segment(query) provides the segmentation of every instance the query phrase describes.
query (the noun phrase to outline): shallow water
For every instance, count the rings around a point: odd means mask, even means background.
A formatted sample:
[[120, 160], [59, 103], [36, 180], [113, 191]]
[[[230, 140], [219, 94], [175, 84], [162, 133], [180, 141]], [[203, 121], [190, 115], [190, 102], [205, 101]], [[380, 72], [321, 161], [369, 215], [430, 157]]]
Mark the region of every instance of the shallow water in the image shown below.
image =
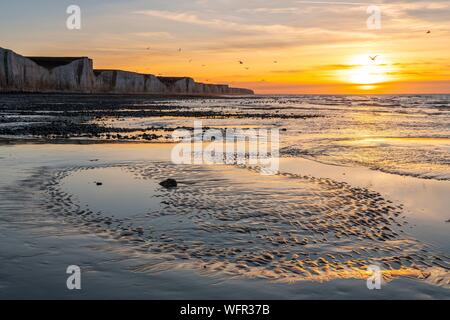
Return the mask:
[[[88, 122], [117, 129], [134, 129], [138, 131], [125, 133], [126, 138], [139, 135], [152, 126], [162, 128], [193, 127], [195, 118], [192, 113], [198, 112], [197, 120], [202, 120], [203, 127], [224, 128], [283, 128], [281, 135], [281, 156], [298, 156], [330, 164], [367, 167], [371, 169], [395, 174], [440, 180], [450, 180], [450, 95], [386, 95], [364, 96], [326, 95], [262, 96], [235, 98], [188, 99], [184, 98], [175, 99], [140, 96], [72, 96], [68, 95], [38, 96], [14, 95], [1, 97], [0, 125], [11, 127], [8, 118], [33, 122], [74, 114], [93, 117]], [[155, 130], [146, 133], [160, 135], [160, 140], [167, 141], [171, 132]], [[148, 117], [145, 112], [164, 111], [160, 116]], [[113, 115], [105, 115], [102, 111], [113, 110]], [[211, 110], [214, 115], [200, 114]], [[190, 117], [182, 112], [191, 112]], [[182, 111], [175, 115], [172, 111]]]
[[[75, 194], [77, 201], [94, 212], [105, 211], [116, 217], [128, 217], [133, 219], [146, 214], [149, 209], [157, 208], [161, 205], [157, 198], [149, 196], [156, 192], [158, 185], [156, 181], [147, 182], [140, 180], [134, 179], [133, 175], [130, 175], [125, 167], [110, 167], [90, 168], [65, 178], [60, 181], [62, 192]], [[98, 182], [103, 185], [97, 185]]]
[[[282, 133], [282, 155], [301, 156], [331, 164], [364, 166], [372, 169], [396, 174], [444, 180], [450, 180], [450, 95], [355, 96], [307, 95], [300, 96], [259, 97], [235, 99], [180, 99], [157, 101], [142, 101], [136, 104], [144, 108], [156, 105], [161, 105], [194, 110], [219, 110], [237, 114], [244, 113], [276, 117], [280, 115], [317, 115], [318, 117], [302, 119], [259, 118], [225, 118], [201, 119], [204, 127], [231, 128], [283, 128], [288, 130]], [[177, 117], [149, 118], [130, 119], [112, 118], [107, 121], [112, 126], [144, 127], [162, 125], [172, 127], [193, 125], [193, 120]]]
[[[172, 145], [115, 144], [107, 145], [28, 145], [0, 146], [0, 159], [2, 163], [1, 202], [1, 226], [4, 243], [0, 248], [1, 271], [0, 282], [0, 297], [73, 297], [65, 289], [65, 266], [79, 264], [86, 273], [86, 290], [78, 296], [89, 297], [114, 297], [229, 298], [244, 297], [285, 298], [448, 298], [448, 226], [443, 221], [448, 200], [446, 194], [436, 190], [450, 190], [448, 182], [417, 179], [428, 183], [425, 189], [413, 178], [390, 175], [362, 168], [345, 168], [340, 172], [318, 162], [304, 163], [298, 158], [287, 158], [281, 161], [281, 175], [264, 176], [248, 168], [231, 166], [213, 166], [175, 165], [168, 161]], [[385, 282], [379, 293], [374, 293], [365, 287], [367, 265], [375, 263], [383, 266]], [[430, 220], [409, 209], [418, 206], [405, 200], [423, 197], [437, 203], [424, 213]], [[166, 177], [176, 177], [180, 186], [174, 190], [166, 190], [157, 184]], [[425, 220], [443, 230], [434, 234], [422, 228]], [[412, 197], [406, 195], [409, 186], [417, 196]], [[401, 183], [405, 187], [389, 188]]]

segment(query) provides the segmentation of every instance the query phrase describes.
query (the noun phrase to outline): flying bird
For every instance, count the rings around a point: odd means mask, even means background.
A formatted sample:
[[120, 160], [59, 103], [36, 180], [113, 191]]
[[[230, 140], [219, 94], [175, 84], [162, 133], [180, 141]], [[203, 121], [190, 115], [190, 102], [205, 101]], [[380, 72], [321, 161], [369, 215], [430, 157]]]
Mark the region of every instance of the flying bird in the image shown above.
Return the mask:
[[373, 56], [369, 56], [369, 58], [373, 61], [375, 61], [378, 56], [379, 55], [374, 55], [376, 56], [371, 57]]
[[272, 62], [275, 63], [275, 64], [279, 62], [277, 61]]
[[239, 61], [239, 65], [240, 63], [241, 65], [245, 63], [243, 61]]
[[430, 34], [432, 32], [429, 30], [428, 29], [427, 34]]

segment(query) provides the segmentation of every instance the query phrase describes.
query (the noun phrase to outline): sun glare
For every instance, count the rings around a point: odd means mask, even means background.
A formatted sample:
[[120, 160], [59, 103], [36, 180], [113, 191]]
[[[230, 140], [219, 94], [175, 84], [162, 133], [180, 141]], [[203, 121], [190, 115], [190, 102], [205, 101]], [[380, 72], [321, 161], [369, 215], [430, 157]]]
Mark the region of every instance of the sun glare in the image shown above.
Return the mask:
[[385, 81], [386, 77], [384, 72], [381, 67], [374, 65], [369, 65], [365, 66], [357, 67], [356, 68], [349, 70], [349, 81], [355, 84], [360, 84], [364, 85], [375, 84]]
[[375, 87], [374, 85], [388, 81], [389, 67], [387, 62], [385, 58], [379, 55], [372, 55], [368, 54], [353, 57], [350, 62], [351, 67], [345, 71], [345, 81], [353, 84], [360, 85], [362, 89], [369, 90]]

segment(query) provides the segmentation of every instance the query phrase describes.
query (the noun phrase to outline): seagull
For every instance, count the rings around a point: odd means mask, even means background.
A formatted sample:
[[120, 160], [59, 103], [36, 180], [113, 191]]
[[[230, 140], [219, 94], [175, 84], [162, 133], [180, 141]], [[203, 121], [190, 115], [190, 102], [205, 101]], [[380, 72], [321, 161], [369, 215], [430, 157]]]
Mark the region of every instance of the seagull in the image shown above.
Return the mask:
[[379, 55], [374, 55], [376, 56], [371, 57], [373, 56], [369, 56], [369, 58], [373, 61], [375, 61], [378, 56]]

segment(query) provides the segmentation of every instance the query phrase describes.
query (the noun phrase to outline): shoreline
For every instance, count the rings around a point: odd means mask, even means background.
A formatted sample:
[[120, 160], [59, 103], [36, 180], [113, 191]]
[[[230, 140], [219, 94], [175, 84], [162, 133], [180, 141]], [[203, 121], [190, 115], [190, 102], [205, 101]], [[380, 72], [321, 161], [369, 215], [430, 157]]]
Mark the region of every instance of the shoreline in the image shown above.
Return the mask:
[[102, 96], [109, 97], [127, 97], [131, 98], [135, 97], [144, 97], [162, 99], [175, 99], [186, 98], [193, 99], [197, 98], [200, 99], [204, 98], [206, 99], [211, 98], [224, 99], [243, 98], [241, 97], [250, 98], [255, 98], [261, 95], [226, 94], [218, 94], [210, 93], [212, 94], [198, 93], [199, 94], [191, 93], [170, 93], [166, 94], [162, 93], [112, 93], [94, 92], [90, 93], [82, 92], [66, 92], [48, 91], [50, 92], [43, 91], [39, 92], [17, 91], [0, 91], [0, 95], [11, 96], [15, 95], [46, 96], [86, 96], [91, 97], [95, 96], [102, 97]]

